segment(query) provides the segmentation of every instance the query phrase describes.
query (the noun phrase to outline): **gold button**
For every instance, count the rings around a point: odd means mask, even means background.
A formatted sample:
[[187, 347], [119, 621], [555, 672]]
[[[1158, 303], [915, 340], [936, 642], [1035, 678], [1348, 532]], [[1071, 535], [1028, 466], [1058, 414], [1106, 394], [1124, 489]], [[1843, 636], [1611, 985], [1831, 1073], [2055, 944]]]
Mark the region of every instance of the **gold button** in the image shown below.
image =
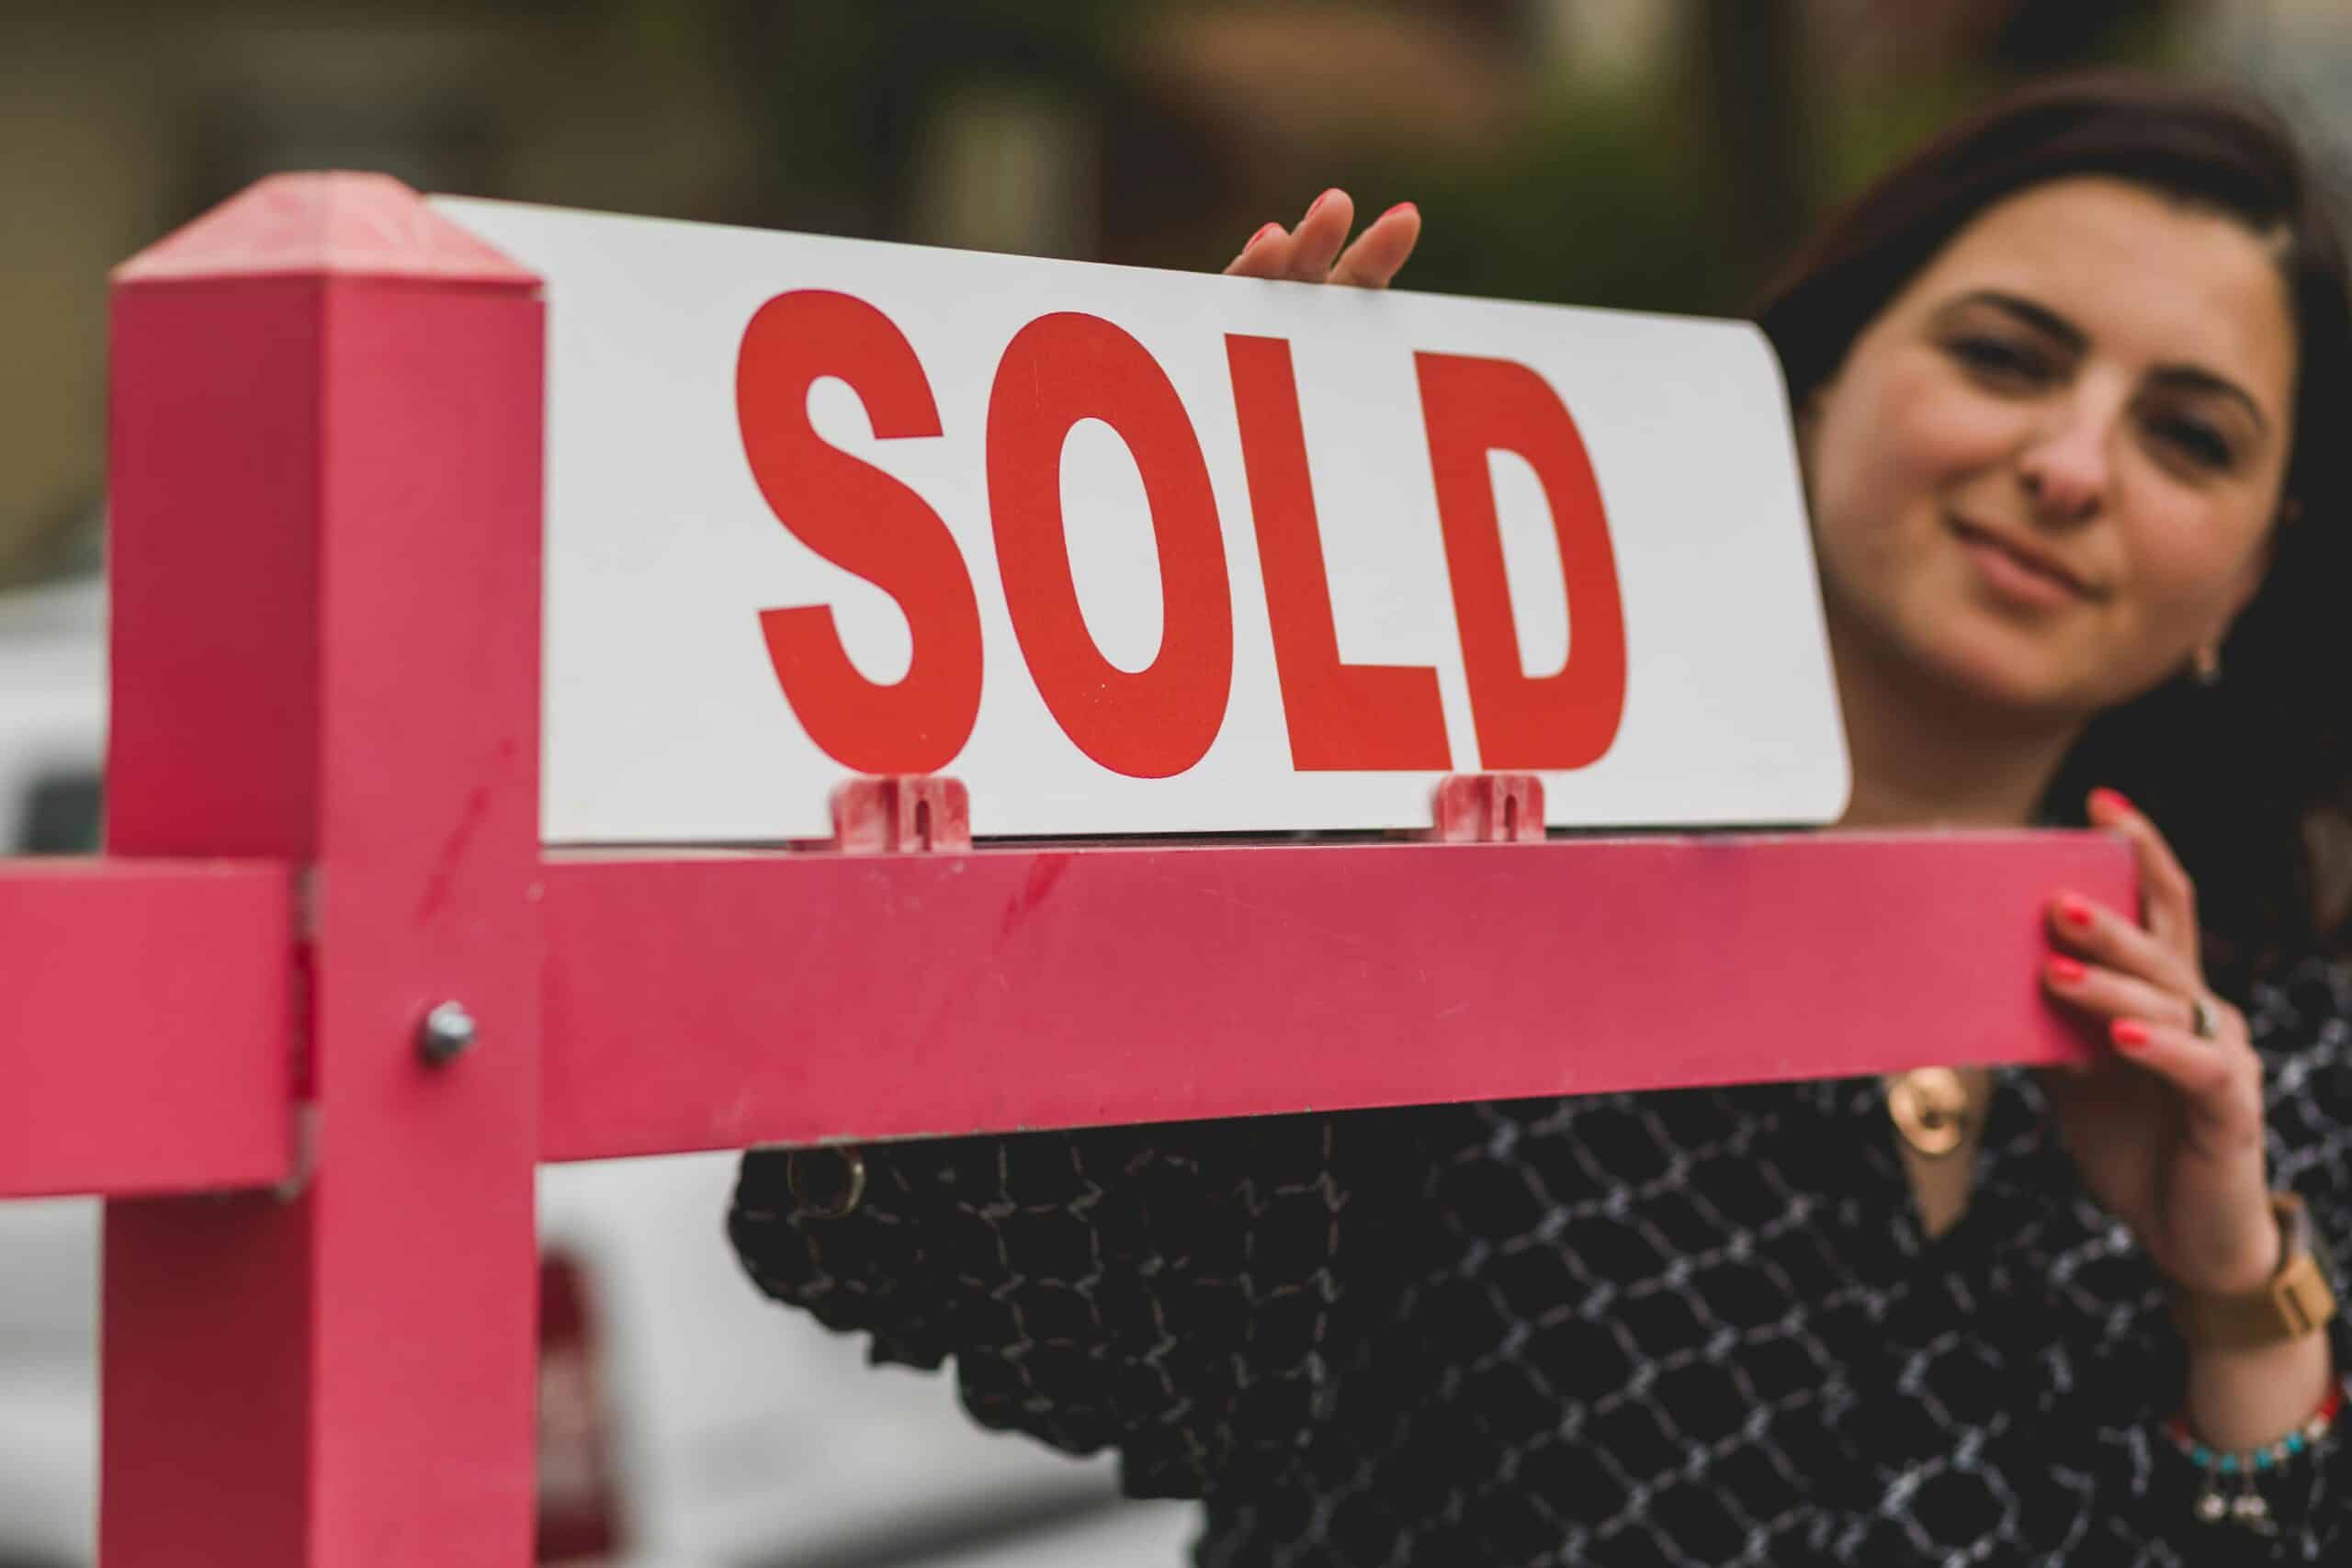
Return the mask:
[[1970, 1097], [1958, 1072], [1947, 1067], [1927, 1067], [1898, 1075], [1888, 1088], [1888, 1109], [1896, 1127], [1907, 1144], [1921, 1156], [1933, 1159], [1947, 1156], [1958, 1149], [1970, 1129]]

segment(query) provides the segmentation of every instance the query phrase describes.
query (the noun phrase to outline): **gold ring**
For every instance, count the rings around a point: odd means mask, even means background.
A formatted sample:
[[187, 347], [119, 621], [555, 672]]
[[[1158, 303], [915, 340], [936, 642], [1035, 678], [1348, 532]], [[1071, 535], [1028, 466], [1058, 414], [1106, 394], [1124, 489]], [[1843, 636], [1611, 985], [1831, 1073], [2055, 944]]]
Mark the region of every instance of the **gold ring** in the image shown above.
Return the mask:
[[856, 1210], [866, 1188], [866, 1168], [860, 1150], [846, 1145], [792, 1150], [786, 1159], [786, 1185], [794, 1200], [812, 1217], [826, 1219], [842, 1218]]

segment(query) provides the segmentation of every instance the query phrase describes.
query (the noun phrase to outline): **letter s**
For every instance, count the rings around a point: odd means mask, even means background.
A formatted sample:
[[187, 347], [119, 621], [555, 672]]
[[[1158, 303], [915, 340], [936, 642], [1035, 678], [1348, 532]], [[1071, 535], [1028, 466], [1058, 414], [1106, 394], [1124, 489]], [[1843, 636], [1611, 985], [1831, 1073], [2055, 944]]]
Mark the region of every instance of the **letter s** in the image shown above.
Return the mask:
[[944, 768], [962, 750], [978, 718], [981, 691], [982, 645], [977, 604], [967, 569], [946, 525], [922, 499], [895, 478], [822, 442], [807, 415], [809, 389], [820, 378], [840, 378], [862, 399], [877, 439], [937, 436], [942, 428], [927, 378], [907, 338], [885, 314], [863, 300], [835, 291], [804, 290], [777, 295], [754, 313], [741, 342], [736, 377], [739, 427], [751, 471], [773, 514], [795, 537], [831, 563], [872, 582], [893, 597], [910, 626], [911, 657], [906, 675], [892, 684], [871, 682], [849, 661], [829, 605], [805, 605], [761, 612], [765, 644], [785, 697], [813, 743], [843, 766], [868, 773], [927, 773]]

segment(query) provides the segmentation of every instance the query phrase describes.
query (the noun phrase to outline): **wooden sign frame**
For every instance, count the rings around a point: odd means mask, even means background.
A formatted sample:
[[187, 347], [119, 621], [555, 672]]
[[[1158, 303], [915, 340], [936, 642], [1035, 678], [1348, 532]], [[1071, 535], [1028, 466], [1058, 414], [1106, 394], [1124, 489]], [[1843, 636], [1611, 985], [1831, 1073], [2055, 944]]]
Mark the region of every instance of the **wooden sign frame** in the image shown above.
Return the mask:
[[120, 269], [114, 287], [111, 427], [112, 726], [105, 855], [85, 862], [0, 862], [0, 1196], [105, 1195], [102, 1562], [109, 1568], [233, 1562], [247, 1568], [516, 1568], [532, 1555], [536, 1165], [616, 1156], [1888, 1071], [1935, 1060], [2056, 1061], [2085, 1048], [2036, 992], [2042, 901], [2060, 885], [2121, 903], [2132, 894], [2127, 849], [2090, 834], [1530, 840], [1525, 821], [1484, 841], [971, 847], [943, 781], [853, 784], [835, 845], [769, 852], [556, 852], [537, 833], [543, 312], [537, 282], [384, 178], [314, 175], [271, 179]]

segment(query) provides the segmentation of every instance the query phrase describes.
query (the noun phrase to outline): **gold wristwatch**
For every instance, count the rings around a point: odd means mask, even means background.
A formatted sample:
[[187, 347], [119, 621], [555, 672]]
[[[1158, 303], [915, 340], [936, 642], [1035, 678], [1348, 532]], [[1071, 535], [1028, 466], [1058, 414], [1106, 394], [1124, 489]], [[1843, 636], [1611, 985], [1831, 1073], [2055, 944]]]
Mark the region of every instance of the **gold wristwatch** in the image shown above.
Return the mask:
[[2174, 1291], [2170, 1300], [2174, 1320], [2185, 1340], [2195, 1348], [2242, 1349], [2259, 1348], [2319, 1331], [2336, 1314], [2337, 1301], [2332, 1283], [2335, 1270], [2304, 1202], [2293, 1194], [2274, 1193], [2271, 1201], [2282, 1237], [2281, 1261], [2271, 1280], [2262, 1289], [2233, 1296]]

